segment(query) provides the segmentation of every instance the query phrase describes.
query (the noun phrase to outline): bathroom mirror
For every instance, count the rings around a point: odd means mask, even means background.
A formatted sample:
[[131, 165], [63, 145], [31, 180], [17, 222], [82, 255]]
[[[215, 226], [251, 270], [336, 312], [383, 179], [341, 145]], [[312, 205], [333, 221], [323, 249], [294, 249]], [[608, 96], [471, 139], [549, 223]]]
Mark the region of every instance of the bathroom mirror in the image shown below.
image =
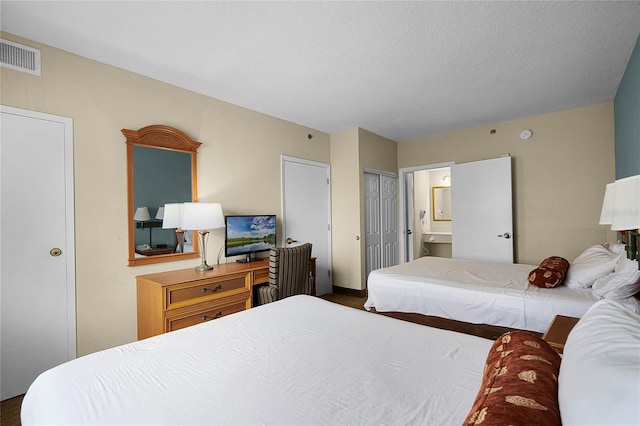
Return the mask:
[[175, 229], [162, 229], [162, 208], [165, 204], [197, 201], [197, 150], [201, 143], [191, 140], [186, 134], [172, 127], [161, 125], [152, 125], [136, 130], [121, 129], [126, 139], [127, 151], [128, 213], [128, 265], [131, 266], [194, 258], [199, 256], [197, 240], [194, 236], [194, 232], [185, 232], [186, 242], [181, 252], [176, 252], [176, 240]]
[[451, 221], [451, 187], [447, 186], [436, 186], [432, 188], [432, 198], [431, 196], [432, 204], [432, 221]]

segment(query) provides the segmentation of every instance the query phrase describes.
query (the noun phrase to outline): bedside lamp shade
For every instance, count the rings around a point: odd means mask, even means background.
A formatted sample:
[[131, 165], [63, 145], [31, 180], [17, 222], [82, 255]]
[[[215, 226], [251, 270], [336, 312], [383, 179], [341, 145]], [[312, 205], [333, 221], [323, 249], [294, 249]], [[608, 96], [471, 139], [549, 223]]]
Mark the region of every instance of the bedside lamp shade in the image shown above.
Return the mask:
[[613, 217], [611, 223], [611, 230], [637, 230], [640, 226], [640, 175], [620, 179], [615, 181], [614, 188], [614, 202]]
[[141, 206], [136, 209], [134, 216], [134, 220], [139, 221], [146, 221], [151, 219], [148, 208], [145, 206]]
[[599, 224], [602, 225], [610, 225], [612, 224], [614, 205], [615, 189], [614, 187], [615, 183], [606, 184], [606, 188], [602, 208]]

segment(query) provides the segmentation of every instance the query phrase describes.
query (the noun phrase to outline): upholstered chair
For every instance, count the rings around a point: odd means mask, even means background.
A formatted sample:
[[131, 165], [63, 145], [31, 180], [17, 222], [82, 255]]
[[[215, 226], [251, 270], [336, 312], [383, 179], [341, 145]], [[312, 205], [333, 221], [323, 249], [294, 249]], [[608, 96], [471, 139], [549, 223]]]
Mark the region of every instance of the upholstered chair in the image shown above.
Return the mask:
[[301, 294], [311, 294], [310, 265], [312, 246], [309, 242], [299, 246], [288, 248], [275, 248], [270, 250], [269, 261], [269, 284], [258, 288], [258, 305], [269, 303], [294, 295]]

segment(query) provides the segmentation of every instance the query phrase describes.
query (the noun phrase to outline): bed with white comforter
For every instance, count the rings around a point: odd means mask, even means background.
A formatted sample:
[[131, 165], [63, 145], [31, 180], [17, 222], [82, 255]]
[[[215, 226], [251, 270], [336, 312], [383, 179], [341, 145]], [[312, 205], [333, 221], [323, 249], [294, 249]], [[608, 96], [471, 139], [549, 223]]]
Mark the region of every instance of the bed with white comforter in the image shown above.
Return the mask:
[[[372, 271], [367, 279], [368, 298], [365, 309], [375, 308], [379, 312], [401, 312], [422, 314], [477, 324], [485, 324], [539, 332], [544, 332], [556, 315], [580, 317], [599, 299], [593, 293], [591, 288], [570, 288], [563, 286], [552, 288], [539, 288], [528, 283], [528, 274], [537, 266], [525, 264], [507, 264], [434, 257], [423, 257], [407, 263]], [[635, 312], [639, 312], [639, 301], [632, 297], [621, 301]]]
[[493, 342], [478, 337], [430, 328], [338, 305], [311, 296], [296, 296], [209, 322], [85, 356], [51, 369], [38, 377], [23, 400], [22, 425], [47, 424], [173, 425], [251, 424], [324, 424], [407, 424], [460, 425], [470, 408], [480, 383], [487, 351]]
[[533, 334], [519, 331], [507, 333], [492, 341], [469, 335], [427, 327], [342, 306], [309, 296], [294, 296], [284, 300], [155, 337], [78, 358], [42, 373], [30, 387], [22, 403], [22, 424], [107, 425], [201, 425], [274, 424], [461, 425], [484, 419], [491, 424], [527, 424], [534, 415], [541, 424], [564, 426], [592, 424], [627, 425], [640, 423], [640, 317], [615, 300], [599, 300], [586, 312], [567, 338], [562, 361], [548, 344]]

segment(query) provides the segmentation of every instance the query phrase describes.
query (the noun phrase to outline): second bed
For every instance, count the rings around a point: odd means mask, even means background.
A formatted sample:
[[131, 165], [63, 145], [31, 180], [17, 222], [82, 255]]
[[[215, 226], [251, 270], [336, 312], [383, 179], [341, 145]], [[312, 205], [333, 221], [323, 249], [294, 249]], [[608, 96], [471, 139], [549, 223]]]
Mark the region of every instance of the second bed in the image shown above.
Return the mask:
[[[394, 312], [413, 313], [450, 319], [476, 324], [486, 324], [517, 329], [544, 332], [556, 315], [580, 317], [599, 299], [593, 295], [591, 288], [574, 289], [563, 286], [546, 289], [528, 284], [528, 274], [537, 266], [525, 264], [507, 264], [433, 257], [422, 257], [411, 262], [372, 271], [368, 280], [368, 299], [365, 305], [366, 310], [373, 308], [378, 312]], [[638, 312], [638, 299], [628, 298], [621, 301], [633, 311]]]

